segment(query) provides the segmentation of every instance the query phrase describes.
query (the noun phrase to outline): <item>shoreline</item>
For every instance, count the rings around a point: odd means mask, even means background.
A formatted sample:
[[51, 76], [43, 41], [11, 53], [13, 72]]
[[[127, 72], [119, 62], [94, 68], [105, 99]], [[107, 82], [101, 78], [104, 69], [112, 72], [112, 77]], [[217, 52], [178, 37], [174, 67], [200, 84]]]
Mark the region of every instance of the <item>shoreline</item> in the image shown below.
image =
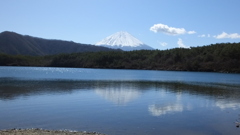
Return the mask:
[[96, 132], [79, 131], [63, 130], [49, 130], [36, 128], [30, 129], [17, 129], [13, 128], [15, 129], [10, 129], [0, 130], [0, 134], [3, 135], [24, 135], [22, 134], [27, 135], [107, 135], [105, 134], [104, 134]]

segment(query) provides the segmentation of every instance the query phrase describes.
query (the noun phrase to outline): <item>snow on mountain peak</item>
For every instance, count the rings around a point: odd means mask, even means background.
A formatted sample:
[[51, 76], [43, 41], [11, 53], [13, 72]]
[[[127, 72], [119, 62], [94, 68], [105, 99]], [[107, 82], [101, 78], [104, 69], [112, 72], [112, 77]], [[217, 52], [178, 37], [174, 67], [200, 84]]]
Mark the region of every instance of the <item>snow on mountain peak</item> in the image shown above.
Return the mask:
[[135, 47], [145, 44], [127, 32], [121, 31], [122, 32], [118, 32], [109, 36], [97, 43], [95, 44], [97, 45], [101, 45], [116, 46], [121, 47], [128, 46]]

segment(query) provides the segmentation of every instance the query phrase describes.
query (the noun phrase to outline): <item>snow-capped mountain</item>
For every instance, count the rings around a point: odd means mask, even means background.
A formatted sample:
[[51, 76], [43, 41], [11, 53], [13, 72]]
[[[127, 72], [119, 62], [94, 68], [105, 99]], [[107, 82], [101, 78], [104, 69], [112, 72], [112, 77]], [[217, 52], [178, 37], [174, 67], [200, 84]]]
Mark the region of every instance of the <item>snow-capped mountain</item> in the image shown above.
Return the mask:
[[125, 51], [138, 50], [144, 50], [142, 49], [148, 50], [152, 50], [153, 48], [145, 44], [127, 32], [126, 32], [120, 31], [122, 32], [118, 32], [109, 36], [97, 43], [95, 45], [107, 47], [115, 49], [121, 49]]

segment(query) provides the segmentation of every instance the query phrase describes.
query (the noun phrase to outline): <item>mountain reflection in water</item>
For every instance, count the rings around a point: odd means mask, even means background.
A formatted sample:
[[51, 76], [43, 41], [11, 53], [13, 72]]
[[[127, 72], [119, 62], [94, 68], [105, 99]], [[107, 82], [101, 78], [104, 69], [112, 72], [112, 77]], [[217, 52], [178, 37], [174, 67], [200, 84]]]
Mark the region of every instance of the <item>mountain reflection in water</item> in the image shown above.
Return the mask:
[[183, 106], [181, 101], [183, 93], [193, 95], [198, 95], [207, 96], [211, 98], [215, 98], [216, 102], [215, 106], [216, 106], [222, 109], [229, 108], [240, 108], [239, 101], [240, 103], [240, 92], [237, 86], [229, 86], [213, 84], [188, 84], [176, 82], [167, 82], [135, 81], [80, 81], [58, 80], [40, 80], [36, 81], [26, 80], [17, 80], [8, 78], [0, 79], [0, 99], [11, 100], [23, 96], [40, 95], [46, 93], [46, 94], [51, 93], [73, 93], [80, 90], [93, 90], [96, 94], [113, 103], [119, 105], [125, 105], [134, 100], [138, 98], [143, 94], [149, 90], [159, 91], [160, 96], [162, 93], [162, 98], [166, 98], [163, 93], [167, 92], [174, 93], [175, 98], [168, 103], [163, 104], [161, 103], [149, 104], [148, 110], [155, 116], [159, 116], [167, 113], [174, 112], [181, 112], [185, 108], [190, 108]]
[[125, 105], [129, 102], [137, 98], [141, 93], [138, 91], [129, 89], [113, 88], [114, 89], [109, 88], [107, 89], [96, 89], [95, 92], [99, 95], [105, 98], [105, 99], [110, 101], [118, 105]]
[[[221, 84], [201, 83], [162, 82], [154, 81], [105, 81], [94, 80], [90, 81], [78, 80], [24, 80], [9, 78], [2, 78], [0, 81], [0, 129], [17, 128], [41, 128], [82, 130], [97, 131], [108, 134], [139, 134], [140, 132], [146, 134], [157, 134], [165, 130], [164, 134], [176, 134], [176, 131], [187, 134], [189, 129], [191, 129], [191, 134], [203, 133], [201, 134], [227, 133], [224, 131], [235, 133], [232, 129], [234, 120], [237, 118], [240, 107], [240, 92], [237, 85], [225, 85]], [[222, 123], [221, 126], [216, 126], [216, 123]], [[176, 130], [171, 129], [173, 124]], [[197, 123], [188, 124], [197, 121]]]

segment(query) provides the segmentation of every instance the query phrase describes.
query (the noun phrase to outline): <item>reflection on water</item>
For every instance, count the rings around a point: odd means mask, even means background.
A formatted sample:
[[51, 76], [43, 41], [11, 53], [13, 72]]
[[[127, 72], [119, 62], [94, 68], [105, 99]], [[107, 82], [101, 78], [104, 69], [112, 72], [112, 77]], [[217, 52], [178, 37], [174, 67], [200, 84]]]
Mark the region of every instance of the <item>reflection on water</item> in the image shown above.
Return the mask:
[[234, 101], [230, 100], [231, 101], [227, 100], [217, 100], [215, 105], [217, 106], [215, 107], [218, 107], [223, 110], [227, 109], [231, 108], [229, 109], [235, 109], [233, 110], [240, 109], [240, 98], [238, 101]]
[[80, 81], [58, 80], [41, 80], [37, 81], [23, 80], [18, 80], [5, 78], [0, 80], [0, 99], [5, 100], [3, 99], [13, 100], [18, 97], [24, 96], [39, 95], [46, 93], [46, 94], [53, 93], [51, 94], [68, 93], [74, 93], [74, 91], [85, 90], [94, 90], [96, 94], [111, 102], [115, 104], [122, 105], [126, 105], [130, 102], [138, 98], [145, 92], [149, 90], [157, 90], [162, 99], [169, 98], [166, 94], [166, 92], [174, 93], [171, 100], [166, 104], [161, 103], [157, 103], [149, 105], [149, 110], [154, 116], [158, 116], [170, 112], [179, 112], [183, 110], [183, 108], [187, 108], [182, 106], [182, 93], [193, 95], [200, 95], [215, 99], [215, 106], [224, 109], [229, 108], [236, 109], [240, 109], [240, 91], [234, 87], [219, 86], [213, 85], [191, 84], [187, 84], [175, 82], [147, 82], [131, 81], [133, 82], [125, 81]]
[[119, 105], [124, 105], [131, 101], [132, 100], [137, 99], [135, 98], [139, 97], [140, 93], [139, 91], [128, 89], [130, 90], [122, 89], [124, 90], [120, 89], [116, 88], [118, 89], [105, 89], [107, 90], [99, 89], [95, 90], [95, 92], [99, 95], [112, 102]]
[[153, 104], [155, 105], [149, 105], [149, 109], [148, 107], [149, 113], [150, 111], [152, 115], [155, 116], [159, 116], [170, 113], [178, 112], [182, 112], [183, 110], [183, 105], [179, 104], [175, 103], [177, 104], [162, 105]]
[[109, 82], [106, 84], [106, 81], [105, 83], [106, 85], [102, 85], [101, 83], [98, 83], [97, 87], [95, 87], [95, 93], [101, 96], [105, 99], [115, 104], [120, 105], [125, 105], [129, 102], [137, 98], [141, 95], [140, 89], [143, 89], [138, 86], [138, 85], [134, 83], [125, 82]]
[[[94, 80], [90, 81], [78, 80], [25, 80], [2, 78], [0, 81], [0, 129], [13, 128], [31, 128], [33, 127], [55, 129], [64, 129], [96, 131], [114, 135], [123, 134], [159, 134], [160, 132], [164, 134], [176, 134], [177, 131], [184, 134], [234, 134], [239, 133], [239, 130], [235, 130], [234, 122], [240, 111], [240, 93], [238, 85], [229, 85], [205, 83], [157, 82], [159, 81], [104, 81]], [[172, 130], [173, 125], [175, 130]], [[217, 125], [215, 123], [222, 123]]]
[[172, 100], [174, 101], [170, 101], [173, 103], [157, 104], [149, 105], [148, 109], [152, 116], [159, 116], [171, 113], [180, 112], [182, 112], [184, 109], [184, 107], [182, 103], [181, 102], [182, 92], [177, 92], [176, 95], [176, 101]]

